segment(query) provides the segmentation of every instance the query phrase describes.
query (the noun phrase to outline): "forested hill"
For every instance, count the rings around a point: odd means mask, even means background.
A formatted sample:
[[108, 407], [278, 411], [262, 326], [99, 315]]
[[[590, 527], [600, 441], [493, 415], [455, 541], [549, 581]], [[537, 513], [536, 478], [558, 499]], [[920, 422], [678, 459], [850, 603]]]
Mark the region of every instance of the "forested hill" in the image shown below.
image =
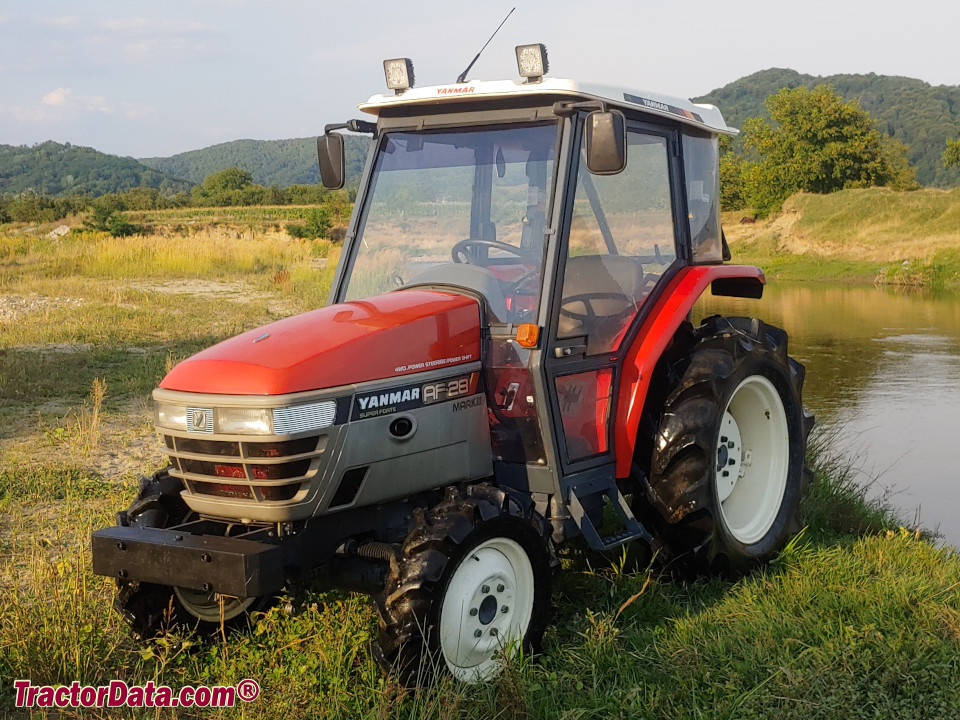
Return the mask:
[[782, 88], [829, 84], [846, 100], [858, 99], [862, 107], [869, 112], [881, 130], [907, 144], [909, 161], [917, 168], [917, 180], [924, 185], [947, 187], [960, 185], [960, 167], [944, 168], [942, 161], [947, 139], [960, 136], [960, 86], [932, 86], [923, 81], [904, 77], [877, 75], [847, 75], [813, 76], [786, 69], [773, 68], [749, 75], [694, 100], [715, 104], [720, 108], [728, 124], [739, 128], [747, 117], [768, 116], [763, 101]]
[[[186, 178], [199, 184], [206, 176], [227, 168], [237, 167], [251, 173], [255, 183], [269, 187], [273, 185], [285, 187], [295, 184], [313, 184], [319, 182], [316, 137], [282, 140], [240, 140], [216, 145], [163, 158], [144, 158], [141, 162], [166, 174]], [[345, 135], [347, 155], [347, 183], [356, 185], [359, 173], [365, 160], [368, 143], [368, 137]]]
[[189, 190], [191, 183], [168, 176], [129, 157], [120, 157], [103, 153], [91, 148], [47, 141], [31, 147], [23, 146], [0, 145], [0, 194], [17, 194], [27, 191], [48, 195], [75, 193], [96, 196], [112, 192], [120, 192], [139, 187], [153, 187], [169, 195], [181, 190]]

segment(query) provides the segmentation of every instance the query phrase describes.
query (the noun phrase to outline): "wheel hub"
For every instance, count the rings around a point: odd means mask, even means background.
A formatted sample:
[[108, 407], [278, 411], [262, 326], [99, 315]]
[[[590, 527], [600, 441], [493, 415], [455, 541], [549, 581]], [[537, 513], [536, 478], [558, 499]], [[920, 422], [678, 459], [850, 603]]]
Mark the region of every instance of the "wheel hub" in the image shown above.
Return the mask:
[[[513, 618], [512, 606], [514, 605], [516, 579], [512, 576], [512, 572], [504, 572], [499, 568], [484, 578], [477, 577], [477, 584], [468, 603], [469, 609], [466, 619], [464, 630], [473, 640], [470, 646], [472, 650], [460, 646], [458, 656], [463, 658], [497, 651], [510, 637], [509, 628]], [[465, 562], [478, 563], [482, 565], [500, 565], [500, 558], [489, 556], [492, 550], [484, 549], [483, 551], [471, 553]]]
[[728, 410], [724, 413], [721, 423], [721, 428], [718, 440], [716, 469], [718, 498], [722, 504], [732, 494], [737, 483], [743, 473], [743, 450], [740, 429], [733, 415]]
[[498, 609], [498, 605], [497, 598], [492, 595], [488, 595], [481, 601], [478, 614], [478, 618], [481, 624], [485, 625], [489, 625], [496, 616]]

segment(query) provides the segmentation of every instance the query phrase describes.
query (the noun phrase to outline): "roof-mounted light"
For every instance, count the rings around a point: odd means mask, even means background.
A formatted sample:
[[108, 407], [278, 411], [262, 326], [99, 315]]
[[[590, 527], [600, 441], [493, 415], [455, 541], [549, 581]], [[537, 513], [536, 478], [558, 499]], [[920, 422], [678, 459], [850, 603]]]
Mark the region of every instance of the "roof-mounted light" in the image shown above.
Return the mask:
[[549, 64], [545, 45], [539, 43], [537, 44], [516, 46], [516, 54], [519, 73], [522, 77], [527, 78], [527, 82], [539, 82], [549, 69]]
[[387, 87], [392, 90], [398, 95], [413, 87], [415, 82], [414, 71], [412, 60], [407, 58], [385, 60], [383, 63]]

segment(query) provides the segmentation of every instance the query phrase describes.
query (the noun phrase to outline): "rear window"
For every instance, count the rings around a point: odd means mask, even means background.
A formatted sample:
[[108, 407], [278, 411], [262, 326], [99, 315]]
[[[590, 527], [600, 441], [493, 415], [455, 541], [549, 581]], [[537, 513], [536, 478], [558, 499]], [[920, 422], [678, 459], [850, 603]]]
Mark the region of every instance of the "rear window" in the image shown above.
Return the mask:
[[693, 263], [722, 263], [722, 248], [720, 224], [718, 153], [718, 140], [716, 136], [699, 136], [683, 134], [683, 152], [688, 212], [693, 259]]

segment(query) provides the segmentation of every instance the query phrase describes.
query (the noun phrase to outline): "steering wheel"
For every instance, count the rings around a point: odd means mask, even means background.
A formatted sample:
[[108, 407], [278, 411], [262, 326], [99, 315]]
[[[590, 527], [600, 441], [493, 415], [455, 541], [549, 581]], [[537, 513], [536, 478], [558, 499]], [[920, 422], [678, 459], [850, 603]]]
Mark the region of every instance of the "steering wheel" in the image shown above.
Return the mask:
[[467, 249], [473, 247], [487, 247], [505, 251], [517, 256], [522, 259], [533, 262], [535, 259], [530, 252], [526, 250], [502, 241], [468, 238], [456, 243], [451, 250], [451, 253], [453, 262], [463, 264], [474, 264], [471, 260], [471, 256]]
[[[599, 322], [606, 323], [616, 319], [623, 319], [626, 315], [634, 313], [637, 305], [633, 298], [620, 293], [596, 292], [563, 297], [560, 309], [560, 314], [580, 323], [584, 328], [588, 328]], [[612, 300], [624, 306], [613, 313], [598, 314], [591, 301]], [[582, 302], [586, 313], [578, 313], [570, 310], [567, 306], [578, 302]]]

